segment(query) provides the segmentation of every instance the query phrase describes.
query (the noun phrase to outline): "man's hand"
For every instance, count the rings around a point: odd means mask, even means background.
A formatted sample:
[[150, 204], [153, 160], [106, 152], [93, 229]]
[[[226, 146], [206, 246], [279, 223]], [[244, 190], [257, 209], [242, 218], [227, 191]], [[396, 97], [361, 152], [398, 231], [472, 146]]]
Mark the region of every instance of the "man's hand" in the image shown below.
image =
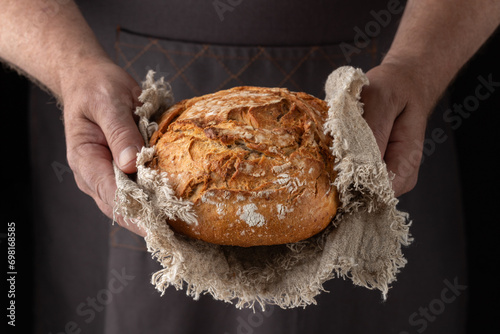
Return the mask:
[[[80, 188], [94, 199], [99, 207], [107, 216], [112, 217], [116, 186], [112, 164], [113, 159], [125, 173], [133, 173], [135, 169], [135, 153], [143, 144], [132, 115], [140, 90], [136, 82], [125, 72], [110, 60], [82, 15], [74, 1], [57, 2], [57, 11], [44, 1], [26, 0], [0, 0], [0, 59], [9, 63], [22, 71], [52, 92], [55, 97], [63, 104], [68, 160]], [[141, 235], [145, 235], [144, 231], [140, 231], [134, 223], [125, 223], [121, 217], [116, 217], [119, 224]]]
[[[64, 119], [67, 149], [67, 157], [79, 188], [94, 199], [99, 207], [108, 217], [112, 218], [115, 193], [117, 188], [112, 163], [112, 159], [124, 173], [136, 173], [136, 155], [143, 145], [143, 140], [138, 130], [133, 117], [133, 111], [139, 103], [137, 99], [141, 91], [140, 87], [124, 70], [107, 60], [100, 62], [94, 62], [81, 67], [86, 70], [77, 75], [73, 73], [71, 77], [78, 80], [63, 81], [62, 100], [64, 104]], [[132, 223], [128, 223], [118, 216], [117, 221], [120, 225], [144, 237], [145, 232]]]
[[416, 185], [421, 158], [427, 118], [439, 98], [460, 69], [485, 41], [498, 26], [500, 22], [500, 2], [484, 0], [471, 1], [465, 0], [409, 0], [394, 40], [382, 64], [366, 73], [371, 84], [362, 91], [362, 100], [365, 104], [365, 118], [373, 131], [382, 154], [389, 170], [395, 173], [393, 187], [397, 196], [409, 191]]
[[372, 129], [383, 158], [387, 165], [388, 170], [392, 171], [395, 175], [393, 182], [393, 188], [395, 192], [395, 196], [399, 196], [409, 191], [416, 185], [421, 158], [427, 120], [428, 116], [432, 110], [436, 99], [426, 90], [427, 84], [421, 81], [415, 70], [411, 70], [402, 65], [389, 63], [378, 66], [366, 73], [370, 82], [369, 86], [364, 87], [361, 96], [364, 107], [364, 118]]

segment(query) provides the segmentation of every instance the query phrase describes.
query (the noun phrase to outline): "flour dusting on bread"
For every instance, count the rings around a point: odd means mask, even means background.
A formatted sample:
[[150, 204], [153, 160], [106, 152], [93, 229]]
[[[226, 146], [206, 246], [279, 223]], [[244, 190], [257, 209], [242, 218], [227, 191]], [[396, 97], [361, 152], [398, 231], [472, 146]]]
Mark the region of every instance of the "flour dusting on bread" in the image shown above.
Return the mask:
[[280, 244], [303, 240], [321, 231], [329, 224], [336, 212], [338, 204], [337, 192], [332, 183], [336, 175], [334, 168], [335, 161], [329, 150], [329, 137], [324, 137], [322, 125], [328, 109], [325, 102], [305, 93], [294, 93], [282, 88], [238, 87], [182, 101], [168, 109], [158, 121], [158, 129], [151, 138], [150, 145], [155, 148], [155, 156], [148, 167], [167, 173], [170, 185], [178, 197], [191, 201], [200, 223], [194, 226], [181, 221], [169, 221], [170, 226], [177, 232], [213, 243], [228, 245], [247, 246]]

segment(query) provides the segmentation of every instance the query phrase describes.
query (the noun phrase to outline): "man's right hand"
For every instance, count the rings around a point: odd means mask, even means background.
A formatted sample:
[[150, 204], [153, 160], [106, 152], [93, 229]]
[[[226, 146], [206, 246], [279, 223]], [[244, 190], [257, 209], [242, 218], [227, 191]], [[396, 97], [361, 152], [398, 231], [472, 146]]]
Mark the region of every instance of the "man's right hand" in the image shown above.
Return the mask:
[[[24, 0], [0, 0], [0, 59], [17, 68], [50, 91], [64, 107], [64, 115], [68, 162], [74, 173], [78, 186], [95, 200], [100, 209], [108, 216], [112, 218], [116, 185], [112, 163], [113, 159], [122, 171], [129, 173], [136, 172], [135, 159], [137, 151], [142, 147], [143, 141], [135, 123], [132, 112], [138, 103], [137, 98], [141, 91], [137, 83], [123, 70], [110, 60], [73, 0], [53, 2], [49, 5], [44, 1]], [[116, 217], [119, 224], [141, 235], [146, 234], [132, 223], [125, 223], [121, 217]]]
[[[144, 144], [133, 116], [134, 109], [139, 104], [138, 97], [141, 91], [136, 81], [122, 69], [108, 60], [102, 60], [80, 65], [81, 73], [72, 73], [70, 77], [62, 80], [62, 101], [64, 105], [64, 119], [67, 149], [67, 158], [79, 188], [94, 199], [99, 207], [108, 217], [112, 218], [115, 193], [117, 188], [112, 164], [113, 160], [124, 173], [136, 173], [136, 155]], [[120, 225], [144, 237], [145, 232], [132, 223], [127, 223], [120, 217], [115, 217]]]

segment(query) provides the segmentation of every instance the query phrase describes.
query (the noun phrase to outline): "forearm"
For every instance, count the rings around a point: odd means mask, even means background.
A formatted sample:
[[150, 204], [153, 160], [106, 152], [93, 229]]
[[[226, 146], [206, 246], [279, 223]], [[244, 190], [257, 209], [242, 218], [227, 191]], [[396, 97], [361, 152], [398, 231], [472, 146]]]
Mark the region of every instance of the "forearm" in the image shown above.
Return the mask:
[[435, 99], [439, 97], [449, 84], [460, 69], [474, 54], [493, 32], [500, 23], [500, 1], [490, 0], [409, 0], [396, 36], [390, 49], [384, 60], [385, 63], [406, 63], [413, 66], [428, 86], [430, 96]]
[[107, 61], [107, 56], [97, 41], [93, 33], [73, 1], [51, 1], [29, 0], [0, 0], [1, 9], [0, 14], [0, 58], [16, 67], [41, 83], [55, 95], [60, 101], [63, 94], [64, 83], [78, 76], [84, 69], [86, 61]]

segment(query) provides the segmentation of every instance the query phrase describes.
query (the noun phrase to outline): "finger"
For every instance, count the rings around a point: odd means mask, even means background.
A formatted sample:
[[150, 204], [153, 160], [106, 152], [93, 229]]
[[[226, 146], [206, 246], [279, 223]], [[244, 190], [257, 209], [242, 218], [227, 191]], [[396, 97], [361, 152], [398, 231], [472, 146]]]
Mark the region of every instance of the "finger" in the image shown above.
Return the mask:
[[[107, 147], [97, 144], [81, 144], [71, 155], [71, 165], [74, 172], [77, 183], [80, 189], [92, 197], [112, 206], [114, 201], [116, 189], [117, 189], [113, 167], [111, 161], [111, 155]], [[92, 160], [92, 164], [87, 162]]]
[[364, 88], [361, 93], [361, 101], [364, 105], [363, 106], [364, 111], [363, 116], [370, 127], [376, 140], [378, 146], [381, 153], [381, 157], [384, 157], [389, 140], [392, 131], [393, 123], [397, 116], [401, 113], [405, 106], [402, 102], [402, 100], [391, 94], [392, 90], [387, 88], [383, 82], [379, 82], [377, 75], [372, 72], [367, 72], [370, 80], [370, 85], [365, 87]]
[[88, 120], [98, 125], [102, 130], [105, 140], [105, 144], [110, 148], [113, 159], [117, 165], [123, 172], [128, 173], [136, 172], [136, 155], [140, 151], [144, 144], [143, 139], [137, 127], [133, 112], [137, 106], [141, 104], [138, 98], [142, 90], [133, 79], [125, 73], [123, 80], [117, 83], [104, 82], [97, 86], [96, 91], [92, 96], [91, 103], [82, 112]]
[[407, 143], [389, 143], [386, 153], [386, 161], [387, 169], [394, 173], [394, 178], [392, 181], [392, 186], [396, 197], [397, 197], [413, 189], [417, 183], [418, 177], [418, 172], [422, 154], [421, 150], [414, 149], [409, 152], [406, 150]]
[[[80, 189], [93, 198], [102, 212], [112, 219], [115, 218], [118, 224], [141, 236], [146, 236], [145, 231], [141, 229], [136, 225], [132, 223], [127, 223], [122, 217], [118, 215], [114, 217], [113, 213], [115, 193], [117, 189], [114, 172], [111, 161], [111, 155], [109, 149], [104, 145], [98, 142], [104, 142], [104, 134], [99, 135], [94, 133], [100, 131], [96, 125], [91, 126], [87, 125], [86, 128], [90, 130], [76, 137], [83, 141], [77, 147], [68, 152], [68, 160], [74, 171], [75, 179]], [[92, 164], [87, 163], [92, 160]], [[94, 141], [99, 143], [92, 143]]]
[[126, 221], [119, 215], [114, 215], [114, 200], [117, 187], [115, 181], [114, 172], [109, 159], [111, 158], [109, 151], [105, 152], [106, 148], [102, 147], [95, 147], [91, 149], [93, 153], [90, 157], [94, 162], [91, 168], [79, 167], [75, 173], [75, 178], [81, 190], [91, 196], [95, 201], [101, 211], [110, 218], [116, 220], [118, 224], [139, 235], [146, 236], [146, 232], [135, 224]]
[[115, 162], [120, 169], [126, 173], [132, 173], [137, 171], [136, 166], [136, 160], [137, 154], [144, 144], [142, 137], [133, 118], [132, 110], [127, 107], [122, 106], [115, 110], [104, 110], [99, 118], [99, 123], [105, 136]]
[[114, 208], [103, 202], [98, 199], [97, 198], [96, 203], [101, 211], [109, 217], [114, 219], [119, 225], [140, 236], [145, 237], [147, 234], [145, 230], [140, 227], [136, 224], [129, 220], [124, 219], [120, 214], [114, 214]]
[[80, 189], [95, 199], [98, 198], [109, 205], [113, 203], [116, 186], [111, 154], [107, 146], [105, 137], [99, 126], [82, 117], [65, 118], [65, 125], [67, 141], [67, 157], [70, 167], [74, 172], [76, 181]]
[[386, 162], [388, 170], [392, 171], [395, 175], [393, 182], [393, 187], [396, 196], [400, 196], [414, 188], [418, 179], [418, 173], [421, 161], [422, 155], [423, 142], [425, 134], [425, 126], [426, 118], [422, 117], [422, 113], [415, 112], [411, 110], [405, 110], [395, 121], [384, 158]]

